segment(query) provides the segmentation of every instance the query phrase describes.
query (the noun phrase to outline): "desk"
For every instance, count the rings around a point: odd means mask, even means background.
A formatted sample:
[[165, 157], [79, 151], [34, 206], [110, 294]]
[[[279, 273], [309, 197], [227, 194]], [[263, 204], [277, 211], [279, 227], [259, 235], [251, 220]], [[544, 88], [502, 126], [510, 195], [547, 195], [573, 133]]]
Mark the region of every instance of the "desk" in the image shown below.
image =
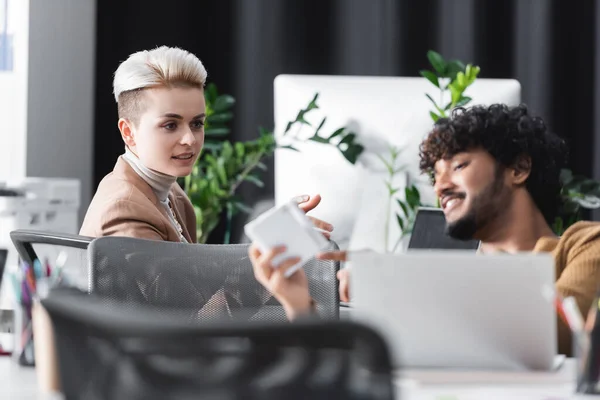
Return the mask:
[[[542, 373], [538, 374], [526, 373], [478, 373], [474, 374], [454, 373], [437, 370], [433, 370], [425, 372], [409, 370], [400, 372], [395, 380], [396, 388], [402, 400], [501, 400], [580, 400], [585, 400], [597, 398], [590, 396], [575, 395], [573, 378], [574, 368], [574, 360], [568, 359], [560, 370], [554, 373]], [[29, 367], [21, 367], [8, 357], [1, 357], [0, 362], [0, 398], [15, 400], [29, 400], [33, 399], [56, 400], [63, 398], [59, 395], [42, 395], [38, 392], [35, 370]]]
[[543, 372], [453, 372], [446, 370], [407, 370], [399, 372], [395, 380], [401, 399], [418, 400], [477, 400], [481, 399], [492, 400], [508, 399], [515, 400], [573, 400], [598, 398], [594, 396], [575, 395], [575, 359], [567, 359], [562, 367], [557, 371], [549, 373]]
[[44, 399], [39, 394], [37, 385], [35, 369], [31, 367], [23, 367], [19, 365], [9, 356], [2, 356], [0, 359], [0, 398], [5, 399], [17, 400]]

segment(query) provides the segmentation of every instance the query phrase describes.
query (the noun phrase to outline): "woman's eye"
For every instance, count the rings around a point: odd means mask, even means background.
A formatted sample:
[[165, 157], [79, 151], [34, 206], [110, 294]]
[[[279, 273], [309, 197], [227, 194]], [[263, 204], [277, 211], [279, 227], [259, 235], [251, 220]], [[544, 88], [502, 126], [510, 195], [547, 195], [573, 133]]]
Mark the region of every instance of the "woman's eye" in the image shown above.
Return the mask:
[[197, 120], [193, 122], [192, 125], [195, 129], [201, 129], [204, 125], [204, 121], [200, 120]]
[[177, 127], [178, 126], [174, 123], [168, 123], [162, 126], [164, 127], [164, 128], [168, 130], [175, 130]]

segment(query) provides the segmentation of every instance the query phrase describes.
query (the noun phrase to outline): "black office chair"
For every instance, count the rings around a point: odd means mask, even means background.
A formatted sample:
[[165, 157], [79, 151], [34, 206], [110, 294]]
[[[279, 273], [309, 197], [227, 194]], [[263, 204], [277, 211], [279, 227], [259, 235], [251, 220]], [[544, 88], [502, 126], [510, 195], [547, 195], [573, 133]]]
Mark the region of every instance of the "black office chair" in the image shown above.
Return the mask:
[[[89, 247], [89, 291], [103, 298], [121, 301], [125, 304], [136, 303], [149, 304], [165, 310], [187, 310], [189, 318], [197, 320], [210, 320], [227, 315], [232, 318], [247, 320], [286, 321], [286, 316], [283, 308], [260, 283], [256, 281], [248, 255], [248, 245], [212, 245], [163, 242], [121, 237], [105, 237], [94, 240]], [[308, 278], [311, 295], [316, 302], [319, 315], [325, 319], [339, 319], [339, 300], [337, 274], [339, 262], [312, 260], [303, 267]], [[336, 243], [331, 242], [330, 249], [337, 249]]]
[[293, 323], [260, 323], [224, 321], [199, 324], [177, 314], [170, 314], [146, 305], [124, 308], [121, 302], [104, 299], [71, 290], [60, 289], [51, 293], [42, 303], [49, 313], [54, 327], [63, 393], [67, 400], [126, 400], [252, 399], [313, 399], [360, 399], [387, 400], [393, 398], [392, 371], [388, 347], [380, 335], [364, 325], [339, 321], [306, 320]]
[[53, 265], [61, 252], [66, 253], [65, 275], [72, 285], [77, 286], [83, 289], [87, 288], [87, 249], [89, 245], [94, 238], [70, 234], [52, 232], [28, 230], [15, 230], [10, 233], [11, 239], [21, 259], [26, 263], [30, 265], [37, 259], [43, 263], [47, 260]]

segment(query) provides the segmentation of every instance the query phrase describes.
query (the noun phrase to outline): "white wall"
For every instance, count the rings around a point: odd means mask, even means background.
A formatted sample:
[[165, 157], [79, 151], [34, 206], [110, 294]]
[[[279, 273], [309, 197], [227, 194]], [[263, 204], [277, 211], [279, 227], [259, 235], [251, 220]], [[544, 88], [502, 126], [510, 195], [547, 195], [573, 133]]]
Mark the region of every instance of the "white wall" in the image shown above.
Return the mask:
[[93, 112], [95, 53], [96, 0], [29, 0], [29, 66], [27, 96], [26, 176], [78, 178], [81, 182], [81, 200], [80, 217], [84, 214], [91, 198], [93, 174]]
[[0, 181], [13, 177], [25, 177], [26, 161], [26, 122], [28, 61], [29, 2], [24, 0], [12, 0], [9, 5], [9, 29], [14, 35], [13, 71], [0, 71]]

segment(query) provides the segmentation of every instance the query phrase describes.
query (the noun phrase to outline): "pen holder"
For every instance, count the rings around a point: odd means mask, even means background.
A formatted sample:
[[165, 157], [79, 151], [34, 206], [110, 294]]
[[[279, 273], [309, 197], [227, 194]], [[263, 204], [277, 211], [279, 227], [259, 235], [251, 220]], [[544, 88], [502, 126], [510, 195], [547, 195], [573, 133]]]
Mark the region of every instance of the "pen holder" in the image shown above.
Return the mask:
[[577, 333], [573, 333], [573, 354], [576, 359], [577, 364], [576, 373], [576, 392], [586, 394], [600, 394], [600, 318], [596, 318], [600, 308], [600, 299], [596, 298], [588, 314], [584, 331]]

